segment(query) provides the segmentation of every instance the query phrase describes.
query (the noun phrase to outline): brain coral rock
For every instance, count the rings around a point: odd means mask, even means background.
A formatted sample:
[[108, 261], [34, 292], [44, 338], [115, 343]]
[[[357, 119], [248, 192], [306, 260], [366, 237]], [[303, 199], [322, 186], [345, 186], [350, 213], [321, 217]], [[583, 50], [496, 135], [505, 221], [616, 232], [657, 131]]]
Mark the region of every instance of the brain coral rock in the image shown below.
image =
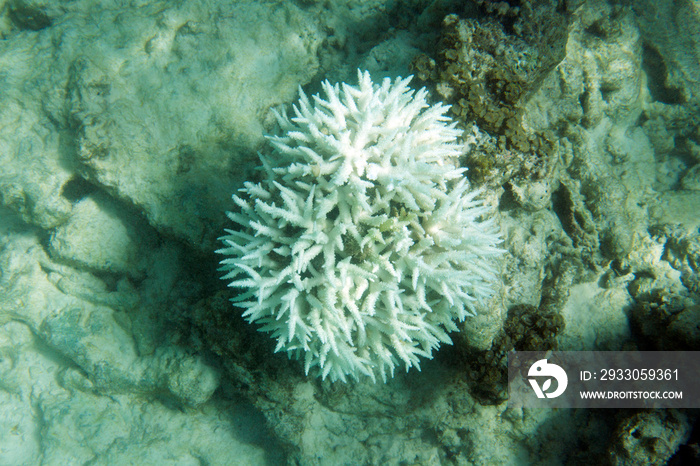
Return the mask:
[[494, 261], [501, 241], [497, 226], [478, 190], [471, 190], [456, 161], [465, 147], [456, 141], [462, 132], [445, 115], [447, 105], [427, 105], [425, 88], [415, 92], [408, 87], [410, 78], [373, 84], [368, 73], [359, 72], [359, 86], [324, 82], [325, 100], [317, 95], [311, 100], [302, 92], [291, 118], [284, 112], [276, 114], [282, 134], [268, 137], [273, 149], [269, 156], [260, 155], [265, 170], [261, 183], [248, 182], [233, 198], [238, 210], [226, 214], [237, 226], [221, 238], [226, 246], [217, 252], [228, 256], [220, 262], [226, 278], [239, 293], [232, 301], [244, 310], [243, 317], [277, 340], [277, 350], [304, 361], [305, 370], [335, 380], [391, 377], [397, 365], [418, 366], [420, 357], [430, 358], [440, 343], [452, 343], [447, 332], [457, 330], [455, 322], [475, 313], [479, 304], [492, 295], [497, 278]]

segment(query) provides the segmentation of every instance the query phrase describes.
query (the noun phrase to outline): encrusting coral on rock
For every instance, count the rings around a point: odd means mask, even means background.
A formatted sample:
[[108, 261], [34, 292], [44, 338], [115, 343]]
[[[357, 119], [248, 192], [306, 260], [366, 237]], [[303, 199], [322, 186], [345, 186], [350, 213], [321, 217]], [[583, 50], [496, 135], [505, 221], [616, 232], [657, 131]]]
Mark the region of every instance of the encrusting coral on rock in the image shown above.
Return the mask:
[[303, 92], [291, 118], [284, 113], [275, 113], [283, 135], [269, 137], [274, 153], [261, 157], [266, 175], [260, 183], [248, 182], [233, 199], [239, 210], [227, 215], [239, 227], [222, 238], [226, 246], [217, 252], [228, 255], [221, 263], [231, 286], [240, 290], [232, 302], [245, 310], [244, 317], [277, 340], [276, 350], [304, 360], [306, 374], [312, 369], [334, 381], [363, 376], [386, 379], [401, 362], [408, 368], [419, 365], [419, 357], [429, 358], [440, 343], [452, 343], [447, 333], [458, 329], [454, 322], [476, 313], [478, 306], [491, 296], [498, 281], [494, 259], [501, 253], [499, 229], [477, 190], [472, 190], [456, 162], [464, 147], [456, 141], [462, 132], [444, 115], [448, 107], [439, 103], [428, 107], [425, 88], [415, 92], [408, 87], [410, 78], [373, 84], [368, 72], [359, 72], [359, 86], [323, 84], [326, 100], [316, 95], [311, 101]]

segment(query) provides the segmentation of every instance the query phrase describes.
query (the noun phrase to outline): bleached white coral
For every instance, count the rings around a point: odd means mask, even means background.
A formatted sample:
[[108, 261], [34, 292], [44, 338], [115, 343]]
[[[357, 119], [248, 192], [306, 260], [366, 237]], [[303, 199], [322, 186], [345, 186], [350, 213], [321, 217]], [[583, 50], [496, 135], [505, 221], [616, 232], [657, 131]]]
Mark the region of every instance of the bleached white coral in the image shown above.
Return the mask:
[[314, 96], [312, 101], [302, 92], [293, 117], [276, 113], [282, 134], [268, 137], [273, 149], [269, 156], [261, 156], [266, 175], [261, 183], [248, 182], [233, 199], [239, 210], [227, 214], [238, 226], [221, 238], [226, 246], [218, 252], [229, 256], [220, 262], [230, 284], [240, 292], [232, 301], [245, 310], [244, 317], [277, 340], [276, 350], [304, 360], [306, 373], [313, 371], [334, 381], [364, 375], [385, 380], [401, 362], [407, 368], [419, 365], [419, 357], [430, 357], [440, 343], [452, 343], [447, 332], [457, 330], [455, 322], [475, 313], [477, 305], [492, 295], [497, 278], [493, 258], [500, 253], [498, 228], [476, 190], [471, 190], [456, 160], [463, 150], [457, 140], [461, 133], [445, 114], [448, 106], [426, 104], [426, 89], [415, 92], [408, 87], [410, 78], [373, 84], [368, 73], [359, 72], [359, 86], [322, 84], [327, 97]]

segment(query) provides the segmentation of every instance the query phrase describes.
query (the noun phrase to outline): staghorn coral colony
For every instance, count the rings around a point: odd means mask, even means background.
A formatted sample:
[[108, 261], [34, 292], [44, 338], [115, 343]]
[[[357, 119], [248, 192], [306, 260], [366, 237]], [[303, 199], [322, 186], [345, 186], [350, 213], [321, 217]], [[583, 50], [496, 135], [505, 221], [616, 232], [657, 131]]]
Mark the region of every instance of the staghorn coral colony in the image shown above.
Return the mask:
[[481, 199], [479, 190], [472, 190], [457, 163], [464, 147], [457, 141], [462, 133], [446, 115], [449, 106], [426, 104], [427, 90], [412, 91], [408, 85], [410, 78], [373, 84], [368, 72], [359, 72], [359, 86], [324, 83], [325, 99], [317, 95], [311, 100], [302, 92], [291, 118], [284, 112], [276, 114], [282, 134], [268, 137], [273, 153], [260, 156], [266, 173], [261, 183], [248, 182], [233, 198], [238, 210], [227, 214], [237, 229], [227, 229], [219, 252], [227, 257], [221, 261], [224, 277], [238, 292], [233, 304], [245, 310], [242, 316], [278, 341], [276, 349], [303, 361], [305, 370], [335, 381], [353, 378], [387, 379], [399, 365], [418, 368], [420, 357], [430, 358], [440, 343], [452, 343], [447, 333], [458, 329], [454, 323], [476, 313], [478, 307], [491, 296], [498, 281], [495, 263], [501, 239], [495, 220]]

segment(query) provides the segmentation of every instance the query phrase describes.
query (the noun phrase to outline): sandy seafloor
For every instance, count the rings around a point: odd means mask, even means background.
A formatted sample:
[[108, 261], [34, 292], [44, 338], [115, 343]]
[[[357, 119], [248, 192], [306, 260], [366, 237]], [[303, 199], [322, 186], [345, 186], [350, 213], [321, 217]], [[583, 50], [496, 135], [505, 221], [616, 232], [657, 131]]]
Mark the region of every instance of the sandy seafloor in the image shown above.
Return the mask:
[[[399, 374], [387, 383], [329, 383], [305, 377], [300, 363], [274, 353], [272, 341], [243, 322], [217, 272], [216, 239], [223, 230], [231, 196], [258, 164], [256, 152], [265, 149], [264, 133], [274, 128], [270, 108], [294, 102], [300, 86], [315, 94], [322, 80], [355, 83], [357, 68], [369, 71], [375, 80], [412, 74], [411, 62], [419, 53], [438, 58], [444, 17], [451, 13], [512, 24], [529, 2], [500, 2], [502, 10], [449, 0], [228, 1], [0, 0], [0, 465], [57, 465], [418, 464], [655, 464], [692, 459], [698, 441], [695, 411], [513, 410], [476, 376], [503, 369], [493, 362], [494, 342], [513, 308], [560, 315], [566, 325], [555, 336], [559, 350], [700, 349], [700, 279], [700, 3], [694, 0], [582, 1], [558, 3], [566, 15], [564, 56], [520, 103], [523, 129], [533, 133], [551, 130], [555, 143], [544, 173], [533, 175], [499, 165], [484, 176], [488, 202], [496, 209], [507, 250], [497, 302], [466, 323], [454, 344], [414, 371]], [[520, 160], [517, 153], [504, 149], [501, 160]], [[558, 2], [534, 2], [555, 9]], [[533, 338], [525, 328], [518, 337]]]

